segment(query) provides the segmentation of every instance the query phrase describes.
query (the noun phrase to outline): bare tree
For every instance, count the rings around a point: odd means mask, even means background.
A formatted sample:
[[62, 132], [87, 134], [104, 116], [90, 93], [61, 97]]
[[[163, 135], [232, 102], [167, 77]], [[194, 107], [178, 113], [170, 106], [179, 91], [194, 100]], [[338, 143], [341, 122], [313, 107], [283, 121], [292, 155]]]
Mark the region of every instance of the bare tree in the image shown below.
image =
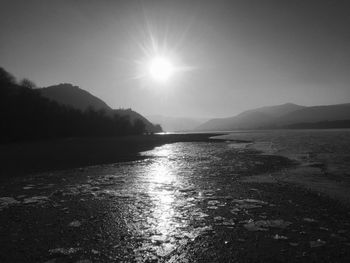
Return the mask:
[[36, 84], [30, 80], [25, 78], [20, 81], [20, 85], [27, 88], [34, 89], [36, 88]]

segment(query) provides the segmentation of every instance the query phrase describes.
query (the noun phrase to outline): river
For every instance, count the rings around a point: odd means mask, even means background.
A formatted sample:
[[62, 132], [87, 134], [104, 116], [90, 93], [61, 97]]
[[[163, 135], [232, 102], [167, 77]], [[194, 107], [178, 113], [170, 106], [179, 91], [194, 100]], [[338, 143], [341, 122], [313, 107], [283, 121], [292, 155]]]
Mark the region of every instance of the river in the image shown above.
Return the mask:
[[[260, 174], [281, 173], [299, 165], [327, 162], [327, 166], [318, 166], [314, 169], [327, 169], [328, 173], [347, 181], [348, 176], [350, 131], [314, 131], [252, 132], [236, 133], [224, 137], [222, 141], [168, 144], [140, 154], [145, 158], [137, 161], [87, 167], [77, 169], [40, 174], [25, 178], [16, 178], [1, 186], [2, 195], [0, 206], [0, 235], [10, 241], [0, 247], [2, 262], [77, 262], [149, 262], [250, 262], [278, 260], [307, 261], [315, 259], [330, 260], [337, 258], [340, 263], [349, 260], [349, 210], [338, 202], [304, 189], [285, 184], [244, 183], [241, 179]], [[245, 143], [236, 143], [227, 139], [243, 139], [253, 142]]]

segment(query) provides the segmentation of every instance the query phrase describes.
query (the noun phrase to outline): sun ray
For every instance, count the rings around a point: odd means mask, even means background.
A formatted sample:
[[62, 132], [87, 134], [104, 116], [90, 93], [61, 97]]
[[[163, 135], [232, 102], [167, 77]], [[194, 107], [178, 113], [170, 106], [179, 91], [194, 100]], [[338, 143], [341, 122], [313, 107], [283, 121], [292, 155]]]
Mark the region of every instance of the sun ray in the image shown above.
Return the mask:
[[162, 84], [170, 83], [179, 73], [194, 70], [195, 67], [184, 64], [181, 58], [181, 46], [187, 35], [190, 27], [186, 27], [185, 31], [180, 34], [178, 39], [175, 41], [171, 38], [169, 26], [168, 24], [163, 25], [165, 31], [160, 34], [160, 29], [152, 25], [146, 15], [144, 13], [144, 21], [145, 19], [143, 30], [141, 30], [141, 40], [138, 41], [137, 44], [143, 56], [135, 61], [138, 69], [133, 79], [143, 79]]

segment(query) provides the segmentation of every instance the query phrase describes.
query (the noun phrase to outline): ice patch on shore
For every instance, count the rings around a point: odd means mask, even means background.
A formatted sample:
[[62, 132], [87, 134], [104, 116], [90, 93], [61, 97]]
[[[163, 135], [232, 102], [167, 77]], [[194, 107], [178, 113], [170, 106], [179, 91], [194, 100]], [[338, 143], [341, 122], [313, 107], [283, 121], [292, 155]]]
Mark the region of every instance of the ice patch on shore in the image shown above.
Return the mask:
[[324, 241], [319, 239], [315, 241], [310, 241], [310, 246], [311, 248], [315, 248], [320, 247], [325, 245], [327, 243]]
[[19, 204], [20, 202], [15, 199], [11, 197], [0, 197], [0, 211], [4, 209], [5, 208], [10, 207], [8, 206]]
[[276, 219], [278, 220], [263, 220], [255, 221], [251, 220], [247, 222], [247, 223], [243, 225], [245, 229], [246, 229], [249, 231], [268, 231], [269, 228], [279, 228], [283, 229], [287, 227], [293, 223], [286, 221], [285, 221], [281, 219]]
[[81, 250], [81, 248], [77, 247], [78, 248], [71, 247], [73, 248], [60, 248], [50, 249], [49, 252], [51, 254], [59, 254], [68, 255], [73, 254]]
[[23, 204], [33, 204], [37, 205], [44, 204], [49, 201], [49, 198], [46, 196], [32, 196], [34, 197], [26, 198], [23, 200]]
[[13, 205], [41, 205], [47, 203], [49, 200], [50, 199], [46, 196], [35, 196], [27, 198], [26, 198], [21, 202], [12, 197], [0, 197], [0, 211]]
[[260, 208], [264, 205], [267, 205], [268, 203], [264, 201], [255, 199], [233, 199], [235, 200], [231, 200], [236, 203], [236, 207], [239, 209], [249, 209]]
[[81, 226], [81, 222], [77, 220], [74, 221], [71, 222], [71, 224], [70, 222], [68, 226], [71, 227], [80, 227]]

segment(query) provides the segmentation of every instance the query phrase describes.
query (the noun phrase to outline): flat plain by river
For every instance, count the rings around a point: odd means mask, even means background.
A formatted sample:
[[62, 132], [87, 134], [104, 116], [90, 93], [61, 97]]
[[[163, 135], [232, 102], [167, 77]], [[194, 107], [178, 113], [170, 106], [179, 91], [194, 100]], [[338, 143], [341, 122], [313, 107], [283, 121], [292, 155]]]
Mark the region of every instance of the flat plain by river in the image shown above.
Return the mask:
[[[0, 262], [218, 262], [350, 262], [350, 210], [347, 202], [299, 182], [280, 178], [293, 178], [306, 174], [314, 180], [325, 178], [347, 187], [348, 179], [347, 169], [349, 154], [350, 131], [322, 131], [248, 132], [230, 134], [230, 138], [220, 141], [177, 142], [163, 145], [142, 153], [138, 160], [40, 173], [4, 180], [0, 187]], [[227, 139], [253, 141], [248, 143], [236, 142]], [[287, 176], [296, 169], [292, 177]]]

